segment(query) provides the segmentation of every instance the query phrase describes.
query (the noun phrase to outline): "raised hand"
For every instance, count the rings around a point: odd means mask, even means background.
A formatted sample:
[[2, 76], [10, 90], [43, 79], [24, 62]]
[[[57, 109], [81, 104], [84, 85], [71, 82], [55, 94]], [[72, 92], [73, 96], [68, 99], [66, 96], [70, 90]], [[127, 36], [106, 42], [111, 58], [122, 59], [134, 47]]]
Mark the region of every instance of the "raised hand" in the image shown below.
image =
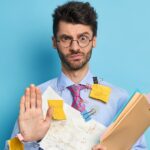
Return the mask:
[[20, 106], [19, 123], [19, 129], [24, 139], [24, 141], [36, 141], [40, 140], [44, 137], [50, 126], [51, 119], [52, 115], [52, 110], [50, 107], [47, 111], [46, 118], [44, 118], [42, 108], [42, 100], [41, 93], [39, 89], [33, 85], [30, 86], [30, 87], [26, 89], [24, 95], [21, 99]]

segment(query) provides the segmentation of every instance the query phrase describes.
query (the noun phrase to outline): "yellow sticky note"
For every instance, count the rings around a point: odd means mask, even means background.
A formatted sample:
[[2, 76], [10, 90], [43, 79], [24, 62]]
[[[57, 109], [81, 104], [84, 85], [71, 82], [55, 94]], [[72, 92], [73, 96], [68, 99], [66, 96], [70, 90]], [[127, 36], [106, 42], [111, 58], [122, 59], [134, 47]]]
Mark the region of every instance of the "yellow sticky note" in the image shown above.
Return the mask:
[[53, 112], [53, 116], [52, 114], [53, 119], [58, 120], [66, 120], [66, 116], [64, 111], [63, 108], [63, 102], [64, 104], [63, 100], [48, 100], [48, 104], [51, 108], [52, 106]]
[[92, 87], [92, 89], [90, 93], [90, 97], [95, 99], [100, 100], [106, 103], [108, 102], [111, 91], [111, 88], [110, 87], [98, 84], [93, 84]]
[[8, 141], [9, 149], [10, 150], [24, 150], [24, 145], [20, 142], [22, 141], [18, 141], [20, 140], [16, 137], [13, 138]]

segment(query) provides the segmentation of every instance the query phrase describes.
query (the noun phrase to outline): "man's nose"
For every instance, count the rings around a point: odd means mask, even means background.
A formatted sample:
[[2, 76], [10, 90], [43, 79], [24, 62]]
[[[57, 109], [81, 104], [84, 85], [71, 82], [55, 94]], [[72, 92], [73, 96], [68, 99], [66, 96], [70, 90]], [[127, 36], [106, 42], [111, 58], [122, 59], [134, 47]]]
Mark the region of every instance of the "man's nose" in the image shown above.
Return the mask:
[[72, 40], [72, 42], [70, 46], [70, 49], [74, 51], [78, 51], [79, 49], [80, 48], [77, 40]]

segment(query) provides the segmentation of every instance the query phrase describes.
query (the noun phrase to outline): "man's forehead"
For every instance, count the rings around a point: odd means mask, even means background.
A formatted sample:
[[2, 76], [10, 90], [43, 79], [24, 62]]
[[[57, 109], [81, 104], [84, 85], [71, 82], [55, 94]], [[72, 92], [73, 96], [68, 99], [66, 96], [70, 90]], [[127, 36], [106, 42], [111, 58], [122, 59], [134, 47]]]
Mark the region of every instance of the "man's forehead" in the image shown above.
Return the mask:
[[90, 26], [81, 24], [74, 24], [62, 21], [59, 22], [58, 30], [58, 34], [62, 34], [73, 35], [71, 36], [76, 35], [78, 35], [84, 33], [91, 35], [92, 35], [92, 31]]

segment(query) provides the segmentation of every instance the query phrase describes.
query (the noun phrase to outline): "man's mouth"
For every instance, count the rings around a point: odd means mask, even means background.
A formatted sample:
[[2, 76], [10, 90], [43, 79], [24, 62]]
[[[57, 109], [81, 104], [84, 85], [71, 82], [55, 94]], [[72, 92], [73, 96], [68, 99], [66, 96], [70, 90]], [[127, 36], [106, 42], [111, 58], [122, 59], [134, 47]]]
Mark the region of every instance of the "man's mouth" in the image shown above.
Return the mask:
[[72, 60], [78, 60], [82, 59], [83, 55], [84, 54], [79, 53], [77, 54], [71, 54], [68, 58]]

